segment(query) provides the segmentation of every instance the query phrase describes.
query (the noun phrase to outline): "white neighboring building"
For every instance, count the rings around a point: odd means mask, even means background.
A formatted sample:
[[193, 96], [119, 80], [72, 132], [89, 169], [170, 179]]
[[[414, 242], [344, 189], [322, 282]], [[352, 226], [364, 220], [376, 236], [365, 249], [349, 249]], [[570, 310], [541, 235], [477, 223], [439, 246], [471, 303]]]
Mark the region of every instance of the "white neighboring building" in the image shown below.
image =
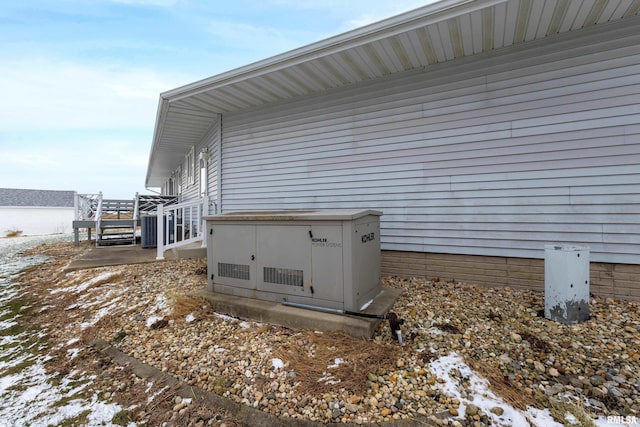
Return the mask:
[[0, 237], [4, 237], [11, 232], [21, 231], [21, 235], [37, 235], [58, 234], [70, 232], [75, 213], [74, 207], [75, 191], [40, 190], [0, 188]]
[[526, 1], [522, 0], [445, 0], [161, 94], [145, 186], [163, 189], [163, 194], [179, 194], [184, 202], [206, 194], [217, 212], [288, 209], [373, 209], [381, 211], [382, 273], [442, 278], [495, 285], [542, 288], [544, 245], [565, 243], [591, 247], [591, 289], [601, 295], [640, 298], [640, 15], [640, 2], [613, 0]]

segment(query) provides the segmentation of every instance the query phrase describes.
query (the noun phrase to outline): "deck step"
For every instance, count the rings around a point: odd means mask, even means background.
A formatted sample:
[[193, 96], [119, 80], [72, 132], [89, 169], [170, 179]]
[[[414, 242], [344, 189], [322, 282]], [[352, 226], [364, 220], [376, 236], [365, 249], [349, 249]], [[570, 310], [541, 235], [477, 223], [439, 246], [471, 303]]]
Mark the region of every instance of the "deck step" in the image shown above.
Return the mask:
[[134, 245], [135, 239], [133, 233], [120, 233], [116, 234], [103, 234], [98, 237], [97, 242], [97, 246], [102, 246], [125, 245]]

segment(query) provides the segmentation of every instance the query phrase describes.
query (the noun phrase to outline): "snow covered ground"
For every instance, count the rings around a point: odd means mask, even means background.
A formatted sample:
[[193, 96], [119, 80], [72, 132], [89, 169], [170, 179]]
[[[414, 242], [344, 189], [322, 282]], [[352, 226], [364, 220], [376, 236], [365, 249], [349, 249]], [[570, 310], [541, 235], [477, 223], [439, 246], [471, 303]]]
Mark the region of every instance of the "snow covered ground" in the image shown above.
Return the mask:
[[[52, 236], [34, 236], [11, 238], [0, 238], [0, 427], [9, 426], [54, 426], [73, 419], [81, 414], [86, 415], [86, 426], [114, 426], [111, 422], [113, 415], [122, 409], [118, 405], [103, 402], [94, 394], [88, 393], [86, 389], [93, 377], [86, 372], [73, 371], [63, 377], [46, 371], [45, 364], [49, 358], [43, 332], [21, 328], [18, 321], [25, 308], [24, 303], [20, 298], [20, 290], [13, 281], [24, 268], [42, 263], [46, 258], [39, 256], [20, 257], [21, 252], [42, 243], [71, 240], [71, 235], [56, 235]], [[71, 352], [67, 356], [71, 358], [77, 353]]]
[[[499, 426], [519, 426], [558, 427], [576, 425], [580, 424], [573, 415], [567, 412], [564, 424], [560, 424], [553, 419], [548, 409], [540, 410], [533, 408], [529, 408], [525, 411], [521, 411], [506, 403], [503, 399], [496, 395], [490, 390], [486, 379], [482, 378], [465, 363], [462, 358], [454, 353], [430, 362], [431, 371], [444, 380], [443, 391], [448, 395], [459, 399], [461, 403], [458, 409], [460, 414], [464, 414], [468, 405], [474, 405], [491, 418], [492, 425]], [[632, 417], [607, 417], [601, 416], [593, 421], [597, 427], [608, 427], [624, 425], [633, 425], [640, 426], [640, 419]], [[461, 377], [469, 382], [470, 393], [461, 393], [462, 387], [460, 383]], [[502, 408], [500, 415], [491, 411], [497, 407]]]

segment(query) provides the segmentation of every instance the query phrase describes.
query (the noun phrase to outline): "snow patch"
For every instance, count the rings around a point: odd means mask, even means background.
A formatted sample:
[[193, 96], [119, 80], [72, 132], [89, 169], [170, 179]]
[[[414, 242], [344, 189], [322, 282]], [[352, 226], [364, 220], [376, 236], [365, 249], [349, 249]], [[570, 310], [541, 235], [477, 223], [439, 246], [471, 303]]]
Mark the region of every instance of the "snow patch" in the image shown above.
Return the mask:
[[72, 360], [73, 359], [78, 356], [79, 352], [80, 354], [81, 349], [77, 348], [67, 349], [67, 357]]
[[580, 424], [576, 417], [572, 414], [568, 412], [566, 412], [564, 418], [565, 416], [565, 421], [570, 425], [578, 425]]
[[334, 360], [334, 364], [330, 365], [326, 368], [331, 369], [332, 369], [336, 368], [345, 361], [341, 358], [335, 358]]
[[[155, 398], [166, 390], [169, 389], [169, 386], [166, 386], [161, 389], [156, 391], [153, 395], [148, 396], [147, 401], [149, 403], [151, 403]], [[150, 385], [148, 390], [150, 390], [151, 386]]]
[[150, 310], [153, 314], [154, 313], [162, 312], [168, 309], [169, 305], [169, 304], [164, 294], [158, 294], [155, 299], [154, 303], [151, 307]]
[[214, 313], [214, 316], [219, 318], [225, 321], [236, 321], [239, 320], [235, 318], [230, 316], [218, 313]]
[[121, 273], [118, 269], [117, 271], [108, 271], [98, 275], [78, 285], [74, 286], [60, 288], [54, 289], [49, 292], [52, 294], [56, 294], [62, 292], [70, 292], [79, 293], [85, 290], [96, 283], [101, 281], [106, 280], [116, 275]]
[[195, 316], [191, 313], [189, 313], [185, 318], [185, 319], [187, 323], [191, 323], [195, 321], [196, 320]]
[[284, 367], [284, 363], [281, 359], [277, 358], [273, 358], [271, 362], [272, 362], [272, 367], [277, 370], [278, 369], [280, 369]]
[[[520, 411], [508, 404], [501, 398], [495, 395], [489, 388], [488, 382], [469, 367], [458, 354], [453, 353], [435, 360], [430, 363], [432, 372], [438, 377], [444, 380], [442, 387], [444, 392], [460, 401], [459, 413], [464, 414], [468, 405], [472, 404], [476, 406], [491, 419], [493, 426], [523, 426], [530, 425], [542, 427], [562, 427], [562, 425], [554, 421], [549, 412], [530, 408], [525, 412]], [[460, 382], [463, 377], [469, 382], [469, 393], [462, 393], [462, 387]], [[496, 406], [501, 407], [504, 411], [501, 417], [489, 411]]]
[[341, 381], [340, 379], [336, 380], [334, 376], [325, 372], [323, 372], [323, 377], [319, 378], [317, 382], [323, 382], [326, 384], [331, 385], [335, 385], [340, 383]]
[[79, 338], [73, 338], [69, 340], [68, 340], [66, 344], [66, 346], [70, 346], [78, 342], [79, 342]]
[[158, 321], [162, 320], [164, 318], [157, 316], [151, 316], [146, 319], [146, 327], [149, 328], [155, 323]]

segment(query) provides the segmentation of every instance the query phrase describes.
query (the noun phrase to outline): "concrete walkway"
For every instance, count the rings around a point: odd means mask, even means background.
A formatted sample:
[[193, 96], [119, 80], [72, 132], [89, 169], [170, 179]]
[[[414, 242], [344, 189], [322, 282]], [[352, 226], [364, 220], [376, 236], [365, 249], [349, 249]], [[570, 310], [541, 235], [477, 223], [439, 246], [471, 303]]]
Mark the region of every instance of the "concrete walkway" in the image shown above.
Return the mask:
[[[157, 262], [157, 248], [144, 248], [137, 245], [130, 246], [92, 247], [87, 252], [71, 262], [64, 270], [66, 272], [99, 267]], [[192, 258], [206, 258], [206, 248], [202, 248], [200, 242], [194, 244], [188, 245], [182, 248], [178, 248], [169, 250], [164, 253], [165, 260], [183, 259]]]
[[[71, 262], [64, 270], [65, 272], [106, 266], [110, 266], [156, 262], [157, 250], [154, 248], [145, 249], [138, 246], [131, 246], [93, 247], [85, 253]], [[169, 250], [165, 255], [165, 259], [175, 259], [175, 255]]]

